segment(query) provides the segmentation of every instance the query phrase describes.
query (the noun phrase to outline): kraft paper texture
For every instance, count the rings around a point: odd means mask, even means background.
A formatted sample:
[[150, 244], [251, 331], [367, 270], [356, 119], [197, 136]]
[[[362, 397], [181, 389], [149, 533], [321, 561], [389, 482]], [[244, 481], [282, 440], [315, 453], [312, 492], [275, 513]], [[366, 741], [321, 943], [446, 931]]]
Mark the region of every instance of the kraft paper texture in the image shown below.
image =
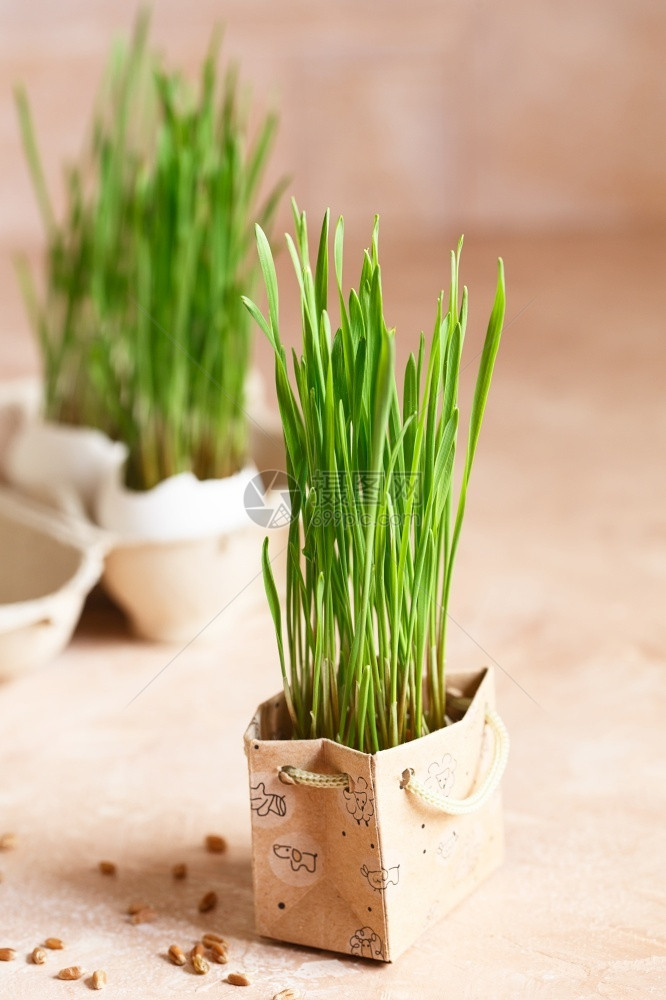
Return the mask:
[[[443, 795], [465, 799], [483, 779], [492, 758], [493, 738], [484, 721], [486, 707], [495, 707], [494, 680], [491, 668], [473, 674], [449, 674], [448, 686], [473, 699], [461, 720], [418, 740], [370, 756], [328, 740], [290, 740], [291, 725], [282, 694], [261, 704], [244, 737], [249, 770], [256, 922], [258, 933], [277, 939], [385, 962], [395, 960], [425, 929], [445, 914], [500, 865], [503, 854], [503, 833], [499, 790], [478, 812], [462, 817], [446, 816], [400, 786], [403, 770], [411, 767], [419, 780]], [[288, 764], [319, 773], [349, 773], [354, 789], [323, 789], [283, 783], [278, 777], [278, 767]]]

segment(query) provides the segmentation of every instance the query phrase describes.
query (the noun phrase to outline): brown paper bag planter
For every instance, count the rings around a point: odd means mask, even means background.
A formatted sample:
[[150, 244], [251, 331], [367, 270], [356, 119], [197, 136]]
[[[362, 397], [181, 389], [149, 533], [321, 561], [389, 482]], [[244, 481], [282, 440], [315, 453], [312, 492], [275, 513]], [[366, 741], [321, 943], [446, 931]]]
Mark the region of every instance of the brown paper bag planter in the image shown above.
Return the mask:
[[414, 741], [373, 754], [362, 753], [327, 739], [289, 740], [291, 725], [282, 694], [261, 705], [244, 736], [249, 768], [252, 826], [254, 886], [257, 931], [268, 937], [385, 962], [394, 960], [429, 926], [476, 888], [502, 862], [503, 836], [499, 783], [508, 753], [508, 735], [495, 711], [494, 677], [490, 668], [475, 674], [449, 674], [449, 686], [463, 695], [448, 700], [464, 712], [455, 723]]

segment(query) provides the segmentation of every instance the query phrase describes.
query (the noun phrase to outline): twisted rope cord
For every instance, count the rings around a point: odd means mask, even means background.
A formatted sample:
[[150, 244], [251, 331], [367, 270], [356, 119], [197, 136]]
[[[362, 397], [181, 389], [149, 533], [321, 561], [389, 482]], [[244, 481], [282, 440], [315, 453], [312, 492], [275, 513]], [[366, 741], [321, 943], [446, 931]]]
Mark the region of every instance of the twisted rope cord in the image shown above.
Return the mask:
[[433, 792], [415, 778], [413, 769], [407, 769], [403, 774], [402, 787], [435, 808], [447, 814], [460, 816], [472, 813], [483, 806], [494, 792], [499, 784], [507, 763], [510, 743], [508, 733], [498, 713], [488, 707], [485, 716], [485, 721], [493, 730], [495, 742], [493, 760], [481, 787], [465, 799], [456, 799]]
[[[495, 741], [493, 760], [481, 787], [465, 799], [455, 799], [432, 792], [414, 777], [413, 769], [408, 769], [404, 772], [401, 787], [419, 797], [428, 804], [450, 815], [465, 815], [475, 811], [485, 804], [499, 784], [507, 763], [510, 743], [508, 733], [498, 713], [488, 707], [484, 720], [493, 730]], [[344, 773], [324, 774], [309, 771], [289, 765], [279, 767], [279, 779], [286, 783], [326, 789], [351, 787], [349, 775]]]
[[289, 765], [286, 765], [279, 768], [279, 779], [285, 783], [291, 783], [304, 785], [317, 788], [349, 788], [349, 777], [346, 773], [330, 774], [324, 774], [312, 772]]

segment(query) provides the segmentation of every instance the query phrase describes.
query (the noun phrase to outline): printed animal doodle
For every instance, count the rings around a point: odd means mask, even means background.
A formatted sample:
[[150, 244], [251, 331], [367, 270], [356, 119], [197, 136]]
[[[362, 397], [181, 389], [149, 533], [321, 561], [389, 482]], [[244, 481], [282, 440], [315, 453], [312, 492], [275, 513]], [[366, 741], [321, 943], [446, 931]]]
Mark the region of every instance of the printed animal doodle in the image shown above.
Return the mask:
[[457, 854], [456, 863], [453, 876], [456, 883], [470, 877], [479, 864], [482, 858], [484, 839], [482, 831], [475, 827], [466, 830], [461, 838]]
[[441, 917], [441, 904], [439, 898], [432, 903], [427, 912], [424, 925], [426, 928]]
[[455, 779], [456, 760], [447, 752], [440, 761], [435, 761], [428, 766], [428, 776], [425, 783], [429, 790], [445, 795], [449, 795], [452, 791]]
[[374, 798], [368, 794], [368, 785], [365, 778], [359, 777], [351, 789], [345, 789], [343, 794], [346, 800], [346, 806], [347, 810], [354, 818], [359, 826], [363, 821], [368, 826], [370, 820], [374, 814]]
[[255, 786], [251, 786], [251, 809], [260, 816], [265, 818], [270, 812], [280, 817], [286, 816], [286, 796], [276, 793], [266, 793], [264, 782], [260, 782]]
[[302, 852], [298, 849], [288, 845], [274, 844], [273, 849], [274, 854], [280, 859], [289, 861], [291, 866], [292, 871], [297, 872], [304, 868], [307, 872], [314, 873], [316, 870], [318, 854], [309, 852]]
[[366, 878], [373, 889], [379, 891], [385, 890], [389, 884], [398, 885], [399, 881], [400, 865], [393, 866], [390, 868], [382, 868], [372, 871], [368, 869], [367, 865], [363, 865], [360, 869], [361, 874]]
[[451, 856], [456, 846], [458, 839], [458, 835], [457, 831], [453, 830], [440, 842], [436, 850], [437, 859], [444, 862]]
[[379, 960], [384, 960], [382, 940], [368, 925], [356, 930], [350, 939], [350, 943], [351, 955]]

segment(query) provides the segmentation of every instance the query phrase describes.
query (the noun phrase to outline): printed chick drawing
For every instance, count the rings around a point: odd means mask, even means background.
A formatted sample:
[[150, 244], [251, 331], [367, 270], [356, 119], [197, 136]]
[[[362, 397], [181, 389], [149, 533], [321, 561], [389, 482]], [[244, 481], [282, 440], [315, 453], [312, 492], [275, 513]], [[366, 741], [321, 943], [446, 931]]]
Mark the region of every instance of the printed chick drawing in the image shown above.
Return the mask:
[[388, 868], [381, 868], [377, 870], [370, 871], [366, 865], [363, 865], [360, 870], [362, 875], [366, 878], [373, 889], [379, 891], [385, 890], [389, 884], [398, 885], [399, 881], [399, 865]]

